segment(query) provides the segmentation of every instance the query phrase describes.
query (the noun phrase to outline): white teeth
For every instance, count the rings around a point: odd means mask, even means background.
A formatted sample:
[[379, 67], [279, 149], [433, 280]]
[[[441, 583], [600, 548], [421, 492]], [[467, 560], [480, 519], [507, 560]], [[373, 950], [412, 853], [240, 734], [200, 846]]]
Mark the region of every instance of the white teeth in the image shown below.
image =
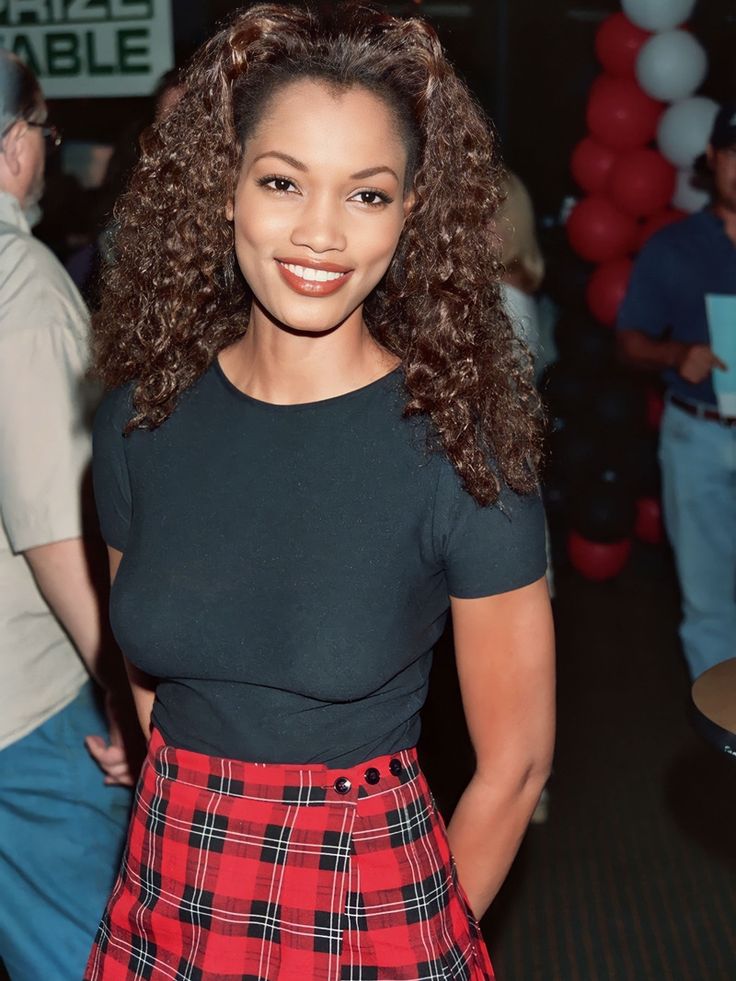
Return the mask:
[[287, 263], [282, 264], [294, 274], [303, 279], [310, 281], [323, 282], [336, 280], [342, 277], [344, 273], [333, 272]]

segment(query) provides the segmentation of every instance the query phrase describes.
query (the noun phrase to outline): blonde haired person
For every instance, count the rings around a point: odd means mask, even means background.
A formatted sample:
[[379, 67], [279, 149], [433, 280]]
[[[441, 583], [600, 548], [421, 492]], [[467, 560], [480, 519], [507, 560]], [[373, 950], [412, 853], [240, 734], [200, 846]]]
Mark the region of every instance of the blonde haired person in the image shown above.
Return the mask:
[[504, 268], [502, 287], [505, 305], [513, 324], [536, 358], [539, 353], [539, 316], [535, 294], [541, 285], [545, 269], [544, 259], [537, 240], [533, 205], [529, 193], [521, 180], [515, 173], [507, 171], [502, 192], [504, 196], [494, 220], [494, 228], [500, 240], [502, 261]]

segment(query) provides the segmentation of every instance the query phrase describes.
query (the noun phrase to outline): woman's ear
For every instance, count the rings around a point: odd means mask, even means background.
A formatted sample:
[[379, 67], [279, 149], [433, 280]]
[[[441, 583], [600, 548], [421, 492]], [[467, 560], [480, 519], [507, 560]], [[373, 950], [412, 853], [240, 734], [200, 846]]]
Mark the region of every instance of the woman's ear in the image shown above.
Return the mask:
[[416, 194], [412, 188], [405, 196], [403, 202], [403, 209], [404, 219], [406, 219], [414, 207], [416, 202]]
[[229, 199], [226, 204], [225, 209], [225, 217], [228, 222], [232, 222], [234, 219], [234, 203], [232, 199]]

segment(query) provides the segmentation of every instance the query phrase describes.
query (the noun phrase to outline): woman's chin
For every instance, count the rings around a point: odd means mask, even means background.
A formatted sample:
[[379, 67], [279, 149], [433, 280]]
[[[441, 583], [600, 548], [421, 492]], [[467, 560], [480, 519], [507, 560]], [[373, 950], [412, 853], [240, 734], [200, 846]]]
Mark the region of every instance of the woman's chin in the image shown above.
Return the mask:
[[288, 333], [301, 336], [321, 336], [329, 334], [338, 329], [350, 316], [355, 311], [326, 315], [326, 311], [294, 309], [269, 310], [259, 303], [257, 304], [270, 322], [276, 327]]

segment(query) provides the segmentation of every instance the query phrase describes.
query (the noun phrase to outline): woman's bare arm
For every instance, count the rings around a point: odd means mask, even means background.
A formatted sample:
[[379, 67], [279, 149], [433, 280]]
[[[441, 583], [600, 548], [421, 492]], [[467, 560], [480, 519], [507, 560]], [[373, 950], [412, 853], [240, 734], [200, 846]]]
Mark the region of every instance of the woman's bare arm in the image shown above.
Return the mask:
[[531, 585], [499, 595], [477, 599], [451, 599], [457, 665], [467, 724], [476, 755], [476, 770], [454, 813], [448, 832], [460, 879], [475, 915], [480, 917], [492, 902], [507, 874], [550, 771], [553, 753], [555, 708], [554, 633], [546, 580], [542, 579]]

